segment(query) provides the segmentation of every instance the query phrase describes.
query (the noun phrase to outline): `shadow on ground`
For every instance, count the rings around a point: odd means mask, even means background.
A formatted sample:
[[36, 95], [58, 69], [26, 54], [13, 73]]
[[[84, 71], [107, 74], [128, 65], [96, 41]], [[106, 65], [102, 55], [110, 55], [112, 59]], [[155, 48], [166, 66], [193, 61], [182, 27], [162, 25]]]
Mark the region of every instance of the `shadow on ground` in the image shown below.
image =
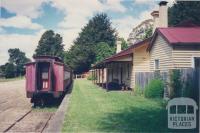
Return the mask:
[[155, 109], [145, 109], [133, 107], [132, 108], [128, 108], [117, 113], [109, 113], [104, 116], [99, 123], [99, 130], [105, 132], [147, 132], [153, 132], [168, 131], [166, 130], [167, 120], [166, 115], [160, 115], [162, 114], [166, 114], [166, 112], [165, 110]]
[[105, 114], [105, 115], [98, 124], [99, 125], [98, 127], [100, 131], [105, 132], [185, 132], [189, 133], [189, 132], [193, 133], [197, 133], [199, 131], [191, 130], [171, 130], [167, 128], [167, 111], [159, 108], [141, 108], [133, 107], [117, 112], [119, 113], [111, 113]]
[[116, 84], [110, 83], [107, 87], [109, 88], [106, 88], [106, 84], [105, 83], [101, 84], [103, 83], [96, 83], [96, 85], [97, 85], [103, 89], [104, 89], [108, 91], [132, 91], [132, 89], [128, 87], [125, 89], [126, 88], [123, 89], [121, 85], [114, 83]]

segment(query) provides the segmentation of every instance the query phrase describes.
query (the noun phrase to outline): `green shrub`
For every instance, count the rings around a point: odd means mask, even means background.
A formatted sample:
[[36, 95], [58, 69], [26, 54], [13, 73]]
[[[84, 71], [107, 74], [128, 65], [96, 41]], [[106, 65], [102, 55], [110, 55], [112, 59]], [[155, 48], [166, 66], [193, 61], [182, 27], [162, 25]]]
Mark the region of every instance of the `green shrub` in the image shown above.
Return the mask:
[[151, 80], [149, 84], [145, 87], [145, 97], [148, 98], [162, 98], [163, 97], [164, 89], [164, 85], [162, 80], [158, 79], [153, 79], [155, 80]]
[[138, 96], [142, 96], [144, 93], [143, 89], [139, 86], [137, 84], [134, 89], [134, 95]]
[[177, 97], [181, 97], [182, 95], [182, 91], [183, 85], [182, 87], [183, 83], [181, 79], [181, 71], [177, 69], [173, 69], [175, 70], [171, 70], [170, 73], [170, 85], [169, 83], [170, 87], [170, 97], [172, 98]]
[[91, 75], [90, 74], [87, 78], [87, 80], [95, 80], [95, 77]]

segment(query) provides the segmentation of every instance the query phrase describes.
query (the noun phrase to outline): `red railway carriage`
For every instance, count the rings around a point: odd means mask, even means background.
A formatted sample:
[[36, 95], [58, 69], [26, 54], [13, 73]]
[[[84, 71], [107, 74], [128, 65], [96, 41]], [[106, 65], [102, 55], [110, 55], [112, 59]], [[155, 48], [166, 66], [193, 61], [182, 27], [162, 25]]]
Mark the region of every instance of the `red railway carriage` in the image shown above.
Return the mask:
[[46, 100], [47, 100], [47, 96], [51, 96], [53, 98], [60, 98], [67, 90], [67, 89], [72, 82], [72, 70], [67, 66], [63, 63], [61, 59], [57, 57], [47, 56], [38, 56], [34, 57], [35, 62], [26, 63], [26, 93], [28, 98], [31, 98], [31, 102], [36, 103], [45, 104]]

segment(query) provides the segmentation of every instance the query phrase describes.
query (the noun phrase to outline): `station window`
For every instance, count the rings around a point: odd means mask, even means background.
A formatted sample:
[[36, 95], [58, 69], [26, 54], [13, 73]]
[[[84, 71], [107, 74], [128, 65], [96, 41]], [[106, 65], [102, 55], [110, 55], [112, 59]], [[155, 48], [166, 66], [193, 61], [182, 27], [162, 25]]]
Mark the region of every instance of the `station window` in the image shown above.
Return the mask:
[[155, 62], [155, 68], [156, 70], [159, 69], [160, 65], [160, 63], [158, 59], [156, 59]]

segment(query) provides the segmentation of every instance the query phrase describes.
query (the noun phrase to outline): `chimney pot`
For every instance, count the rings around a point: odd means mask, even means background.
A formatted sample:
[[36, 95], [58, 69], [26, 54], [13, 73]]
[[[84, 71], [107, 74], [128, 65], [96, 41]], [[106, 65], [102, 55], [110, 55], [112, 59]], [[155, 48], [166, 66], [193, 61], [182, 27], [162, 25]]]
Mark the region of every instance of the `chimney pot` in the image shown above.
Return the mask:
[[166, 6], [168, 2], [166, 1], [160, 1], [159, 5], [162, 6]]
[[116, 45], [117, 45], [116, 52], [117, 53], [121, 52], [121, 44], [122, 42], [118, 39], [117, 38]]
[[159, 11], [154, 11], [150, 14], [154, 17], [158, 17], [159, 15]]

